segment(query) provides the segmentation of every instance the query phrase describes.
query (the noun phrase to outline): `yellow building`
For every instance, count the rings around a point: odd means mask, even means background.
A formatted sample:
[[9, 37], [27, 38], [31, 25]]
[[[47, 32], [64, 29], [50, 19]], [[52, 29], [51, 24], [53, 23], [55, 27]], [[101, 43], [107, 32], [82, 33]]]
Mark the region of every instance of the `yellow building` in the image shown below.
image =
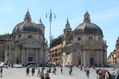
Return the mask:
[[63, 36], [59, 36], [58, 38], [52, 40], [50, 48], [50, 52], [51, 62], [54, 64], [61, 65], [62, 63], [62, 48]]

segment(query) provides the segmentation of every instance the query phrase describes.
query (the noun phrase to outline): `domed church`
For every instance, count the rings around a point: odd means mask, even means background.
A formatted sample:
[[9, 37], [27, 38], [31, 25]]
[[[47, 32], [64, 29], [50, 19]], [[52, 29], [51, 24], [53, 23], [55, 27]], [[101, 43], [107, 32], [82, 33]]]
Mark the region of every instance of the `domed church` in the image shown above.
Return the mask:
[[33, 23], [31, 19], [30, 12], [27, 10], [24, 20], [24, 21], [16, 25], [12, 33], [11, 35], [10, 33], [10, 38], [8, 42], [7, 43], [5, 51], [5, 62], [9, 63], [10, 64], [14, 64], [14, 63], [18, 64], [22, 64], [25, 65], [29, 63], [35, 63], [39, 65], [45, 65], [47, 62], [47, 52], [48, 54], [47, 41], [45, 39], [44, 30], [45, 32], [45, 27], [40, 18], [40, 22], [39, 24]]
[[[55, 60], [51, 60], [54, 62], [54, 61], [58, 64], [65, 66], [68, 65], [85, 65], [83, 66], [90, 65], [94, 65], [99, 66], [104, 65], [106, 64], [107, 54], [107, 48], [106, 41], [103, 40], [103, 38], [104, 36], [102, 31], [100, 27], [97, 25], [91, 22], [89, 13], [88, 12], [87, 10], [85, 14], [84, 13], [84, 18], [83, 23], [79, 24], [72, 32], [72, 30], [70, 26], [70, 24], [68, 20], [67, 18], [67, 20], [64, 31], [64, 34], [57, 38], [53, 40], [53, 42], [51, 44], [52, 48], [51, 46], [51, 55], [53, 51], [54, 53], [54, 50], [52, 49], [56, 48], [52, 46], [56, 44], [52, 44], [56, 42], [54, 41], [58, 41], [58, 39], [62, 39], [62, 41], [58, 44], [62, 47], [60, 47], [61, 51], [61, 55], [60, 53], [61, 59], [60, 57], [59, 62], [55, 61]], [[58, 46], [57, 44], [56, 46]]]

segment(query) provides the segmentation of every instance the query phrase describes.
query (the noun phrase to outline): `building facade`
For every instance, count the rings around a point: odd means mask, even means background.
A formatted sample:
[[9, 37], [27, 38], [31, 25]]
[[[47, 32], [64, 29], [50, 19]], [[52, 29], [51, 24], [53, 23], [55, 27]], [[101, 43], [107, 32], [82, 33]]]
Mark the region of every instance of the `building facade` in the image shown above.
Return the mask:
[[116, 54], [116, 50], [112, 51], [114, 52], [111, 52], [107, 60], [107, 64], [110, 66], [114, 66], [117, 65], [117, 61]]
[[110, 65], [114, 65], [112, 66], [116, 65], [117, 66], [118, 65], [119, 67], [119, 36], [118, 39], [117, 38], [116, 43], [114, 51], [110, 53], [109, 57], [108, 58], [108, 64]]
[[62, 64], [62, 56], [61, 51], [62, 53], [62, 48], [63, 36], [59, 36], [58, 38], [52, 40], [50, 47], [50, 51], [51, 55], [50, 54], [51, 58], [51, 62], [54, 64]]
[[24, 65], [31, 62], [34, 63], [41, 65], [45, 65], [47, 62], [47, 58], [48, 48], [47, 43], [45, 39], [44, 30], [45, 32], [45, 27], [40, 18], [40, 22], [41, 23], [37, 24], [33, 22], [32, 22], [30, 14], [28, 10], [27, 10], [24, 20], [24, 21], [16, 25], [12, 33], [12, 34], [9, 35], [10, 37], [6, 45], [5, 43], [4, 56], [5, 57], [4, 62], [7, 62], [9, 64], [15, 64], [13, 63], [20, 64], [24, 64]]
[[63, 36], [62, 40], [63, 40], [61, 45], [62, 47], [61, 46], [62, 51], [61, 53], [62, 59], [62, 63], [60, 65], [66, 66], [67, 65], [98, 65], [96, 66], [104, 65], [106, 64], [107, 56], [107, 48], [106, 41], [103, 40], [103, 33], [99, 26], [93, 23], [91, 23], [90, 16], [88, 12], [86, 12], [84, 16], [84, 18], [83, 23], [79, 24], [74, 30], [71, 29], [68, 19], [67, 20], [65, 27]]
[[119, 66], [119, 36], [116, 42], [116, 57], [117, 63]]

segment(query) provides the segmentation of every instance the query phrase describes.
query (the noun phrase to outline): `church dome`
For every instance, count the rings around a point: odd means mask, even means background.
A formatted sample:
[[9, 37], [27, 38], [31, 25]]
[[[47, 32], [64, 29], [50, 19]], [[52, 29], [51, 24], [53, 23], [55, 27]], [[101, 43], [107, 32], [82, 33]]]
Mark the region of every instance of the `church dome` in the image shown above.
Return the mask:
[[75, 34], [96, 34], [103, 35], [103, 33], [99, 26], [95, 24], [91, 23], [90, 18], [90, 16], [88, 12], [86, 12], [84, 16], [84, 20], [83, 23], [82, 23], [79, 25], [77, 27], [74, 31]]
[[36, 23], [32, 22], [31, 23], [31, 19], [29, 11], [27, 11], [25, 17], [24, 22], [22, 22], [16, 25], [13, 31], [13, 33], [24, 32], [33, 32], [41, 34], [42, 32], [38, 25]]

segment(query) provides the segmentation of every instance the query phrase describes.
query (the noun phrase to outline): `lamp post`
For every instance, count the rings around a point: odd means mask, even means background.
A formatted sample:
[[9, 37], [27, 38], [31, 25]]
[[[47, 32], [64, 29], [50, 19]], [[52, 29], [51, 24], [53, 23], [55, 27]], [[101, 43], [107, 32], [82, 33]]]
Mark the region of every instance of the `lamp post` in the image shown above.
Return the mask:
[[50, 13], [48, 13], [46, 14], [46, 18], [50, 19], [49, 20], [49, 40], [50, 38], [49, 43], [49, 48], [50, 46], [50, 45], [52, 38], [51, 28], [52, 20], [57, 18], [56, 17], [55, 13], [54, 12], [53, 14], [51, 9], [50, 8]]
[[[49, 53], [52, 53], [50, 51], [50, 46], [52, 38], [51, 28], [52, 20], [57, 18], [56, 17], [55, 13], [54, 12], [53, 14], [51, 9], [50, 8], [50, 13], [48, 13], [46, 14], [46, 18], [48, 18], [49, 22]], [[51, 54], [50, 55], [50, 61], [51, 59]]]

